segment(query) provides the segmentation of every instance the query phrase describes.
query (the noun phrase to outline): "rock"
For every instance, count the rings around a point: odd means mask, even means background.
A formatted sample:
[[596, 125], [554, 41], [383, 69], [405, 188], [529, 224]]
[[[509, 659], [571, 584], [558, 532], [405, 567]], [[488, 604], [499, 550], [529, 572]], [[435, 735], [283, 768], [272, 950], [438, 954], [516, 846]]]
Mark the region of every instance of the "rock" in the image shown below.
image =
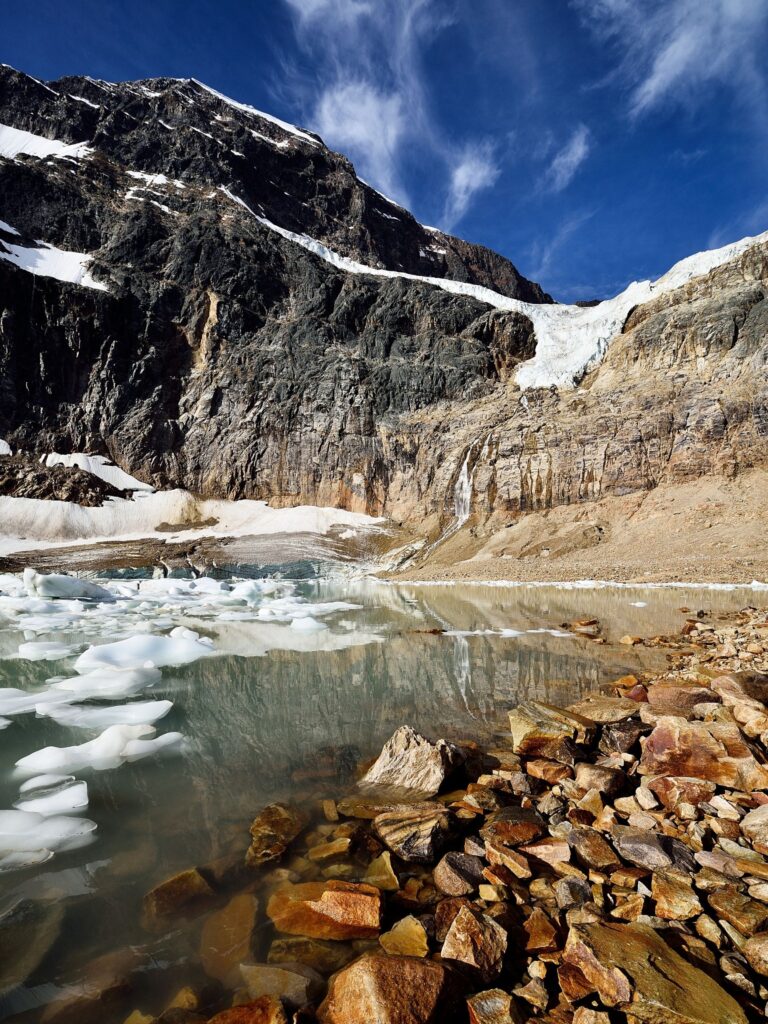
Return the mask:
[[197, 868], [192, 868], [175, 875], [159, 884], [145, 895], [143, 902], [143, 915], [142, 919], [145, 929], [152, 931], [162, 931], [176, 918], [199, 913], [211, 904], [214, 897], [214, 893], [208, 882]]
[[271, 943], [267, 957], [267, 963], [272, 964], [297, 963], [310, 967], [324, 975], [331, 974], [345, 966], [357, 955], [352, 946], [332, 941], [324, 941], [301, 937], [277, 938]]
[[225, 907], [209, 916], [203, 926], [200, 942], [200, 961], [207, 975], [233, 987], [239, 980], [239, 964], [251, 956], [251, 936], [255, 926], [258, 909], [258, 900], [248, 892], [233, 897]]
[[465, 1018], [466, 1009], [461, 996], [461, 983], [445, 965], [422, 959], [381, 955], [366, 953], [331, 979], [327, 996], [316, 1012], [319, 1024], [428, 1024], [456, 1024]]
[[467, 1004], [469, 1019], [469, 1024], [523, 1024], [523, 1017], [516, 1005], [512, 996], [500, 989], [492, 989], [483, 992], [479, 992], [467, 999]]
[[117, 1010], [125, 1007], [127, 997], [134, 987], [139, 968], [143, 966], [143, 957], [138, 951], [128, 948], [107, 953], [89, 962], [78, 973], [76, 985], [60, 987], [61, 996], [46, 1004], [38, 1019], [43, 1024], [102, 1024], [106, 1020], [112, 1019]]
[[650, 726], [636, 719], [632, 719], [603, 727], [598, 747], [601, 752], [608, 754], [629, 752], [635, 747], [642, 736], [650, 732]]
[[526, 952], [537, 954], [556, 950], [558, 946], [557, 930], [545, 913], [540, 908], [535, 907], [525, 922], [524, 927], [527, 937], [525, 946]]
[[584, 879], [576, 877], [567, 877], [558, 881], [554, 887], [554, 893], [559, 909], [568, 910], [592, 902], [593, 894], [589, 885]]
[[747, 813], [741, 821], [741, 831], [751, 842], [763, 848], [763, 852], [768, 852], [768, 803], [761, 805]]
[[385, 851], [370, 862], [363, 879], [366, 884], [373, 885], [384, 891], [397, 891], [400, 887], [398, 878], [392, 866], [390, 851]]
[[280, 803], [274, 803], [263, 808], [250, 825], [251, 843], [246, 855], [246, 865], [257, 867], [269, 862], [279, 859], [306, 826], [306, 817], [299, 810]]
[[567, 840], [555, 837], [541, 839], [529, 844], [519, 847], [520, 852], [529, 857], [533, 857], [545, 863], [555, 865], [570, 862], [571, 850]]
[[672, 863], [672, 858], [664, 849], [657, 834], [652, 832], [627, 826], [613, 825], [612, 834], [616, 848], [622, 858], [637, 866], [651, 870], [656, 870], [670, 867]]
[[435, 937], [440, 942], [444, 941], [452, 923], [459, 911], [464, 907], [473, 907], [473, 905], [468, 899], [461, 897], [443, 899], [435, 906]]
[[716, 695], [710, 689], [692, 684], [687, 685], [671, 682], [662, 681], [649, 686], [647, 690], [647, 699], [650, 706], [654, 709], [668, 715], [681, 715], [685, 717], [690, 717], [696, 705], [702, 703], [712, 701]]
[[483, 981], [487, 982], [499, 975], [507, 945], [507, 931], [488, 915], [463, 906], [455, 917], [446, 936], [441, 953], [443, 960], [455, 960], [476, 969]]
[[588, 790], [594, 789], [610, 797], [614, 797], [619, 794], [626, 783], [626, 775], [622, 770], [585, 763], [580, 763], [575, 766], [575, 779], [576, 785], [583, 789]]
[[540, 758], [528, 760], [525, 767], [526, 773], [533, 778], [540, 779], [552, 785], [556, 784], [567, 778], [573, 777], [573, 771], [571, 767], [556, 761]]
[[503, 845], [515, 846], [524, 843], [529, 843], [545, 833], [544, 821], [534, 808], [514, 807], [506, 807], [490, 815], [485, 825], [480, 831], [480, 835], [486, 843], [491, 842]]
[[59, 935], [64, 913], [64, 907], [61, 901], [36, 901], [21, 898], [0, 916], [0, 997], [23, 984], [43, 960]]
[[634, 646], [642, 644], [644, 641], [643, 637], [636, 635], [626, 634], [619, 639], [619, 643], [628, 646]]
[[483, 880], [483, 864], [479, 857], [473, 856], [458, 852], [449, 852], [439, 861], [433, 872], [433, 878], [436, 886], [445, 894], [451, 896], [461, 896], [466, 895], [477, 889]]
[[758, 763], [741, 735], [738, 725], [724, 722], [688, 722], [678, 717], [662, 716], [645, 742], [639, 769], [641, 774], [658, 775], [691, 776], [747, 792], [768, 787], [768, 769]]
[[605, 1012], [594, 1010], [584, 1006], [576, 1008], [573, 1015], [572, 1024], [611, 1024], [609, 1014]]
[[533, 875], [526, 857], [516, 850], [488, 840], [486, 844], [486, 854], [489, 864], [496, 868], [500, 867], [517, 879], [528, 879]]
[[645, 1024], [741, 1024], [747, 1023], [746, 1015], [734, 998], [706, 973], [672, 950], [654, 930], [644, 925], [606, 922], [578, 924], [571, 926], [562, 960], [580, 976], [585, 994], [596, 992], [605, 1006], [628, 1014]]
[[603, 872], [609, 872], [620, 866], [620, 862], [615, 852], [602, 836], [592, 828], [586, 827], [577, 827], [568, 833], [567, 840], [576, 855], [577, 860], [585, 867]]
[[633, 717], [637, 714], [638, 709], [635, 701], [622, 697], [611, 697], [599, 695], [591, 695], [568, 707], [568, 711], [594, 722], [604, 724], [614, 724]]
[[376, 937], [380, 930], [381, 908], [381, 891], [373, 886], [331, 880], [327, 882], [309, 882], [283, 886], [272, 895], [267, 906], [267, 913], [278, 931], [313, 938], [339, 940]]
[[549, 992], [543, 982], [539, 978], [534, 978], [525, 985], [516, 987], [513, 991], [515, 996], [526, 1001], [539, 1010], [543, 1011], [546, 1010], [550, 1000]]
[[460, 749], [442, 739], [434, 743], [424, 737], [409, 726], [401, 726], [384, 746], [377, 760], [358, 783], [361, 788], [380, 786], [392, 787], [396, 790], [412, 790], [424, 796], [431, 796], [438, 792], [447, 774], [463, 760]]
[[404, 861], [420, 863], [432, 863], [438, 856], [450, 835], [451, 829], [451, 814], [439, 804], [430, 804], [404, 808], [385, 812], [376, 816], [373, 820], [374, 831], [390, 850]]
[[680, 805], [685, 804], [697, 807], [700, 803], [708, 801], [715, 793], [716, 787], [714, 783], [699, 779], [688, 777], [663, 776], [646, 781], [645, 786], [655, 794], [666, 809], [674, 812], [678, 812]]
[[270, 996], [264, 996], [256, 1000], [242, 1004], [221, 1012], [209, 1019], [208, 1024], [289, 1024], [280, 1001]]
[[657, 917], [668, 920], [687, 920], [701, 913], [702, 907], [689, 879], [685, 876], [669, 871], [659, 871], [654, 872], [652, 878], [652, 897], [656, 902], [655, 912]]
[[759, 974], [764, 977], [768, 977], [768, 932], [763, 932], [752, 935], [744, 945], [742, 951], [746, 957], [751, 967]]
[[352, 840], [348, 837], [338, 837], [321, 843], [310, 848], [307, 852], [307, 857], [310, 861], [321, 864], [341, 859], [345, 857], [349, 852]]
[[525, 701], [509, 713], [510, 729], [514, 753], [532, 757], [547, 757], [560, 752], [562, 740], [571, 740], [578, 743], [588, 743], [593, 739], [595, 732], [595, 723], [582, 716], [539, 701]]
[[411, 914], [400, 920], [387, 932], [381, 935], [379, 939], [380, 944], [388, 954], [418, 957], [424, 957], [428, 955], [429, 949], [426, 932], [423, 923]]
[[750, 936], [759, 931], [768, 920], [768, 906], [745, 895], [735, 886], [729, 885], [708, 895], [709, 905], [719, 919], [728, 922], [743, 935]]
[[241, 963], [240, 968], [241, 976], [251, 998], [258, 999], [265, 996], [280, 1000], [290, 1006], [300, 1007], [317, 998], [325, 989], [324, 979], [313, 969], [300, 964], [273, 964]]

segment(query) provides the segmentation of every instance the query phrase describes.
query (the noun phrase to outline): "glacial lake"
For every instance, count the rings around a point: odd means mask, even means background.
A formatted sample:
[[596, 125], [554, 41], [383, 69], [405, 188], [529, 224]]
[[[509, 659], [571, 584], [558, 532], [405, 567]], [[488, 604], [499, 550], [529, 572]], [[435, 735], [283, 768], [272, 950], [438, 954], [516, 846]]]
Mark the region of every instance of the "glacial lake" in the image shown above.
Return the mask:
[[[564, 705], [624, 674], [665, 668], [666, 649], [622, 646], [620, 636], [677, 632], [685, 617], [682, 607], [715, 615], [760, 602], [762, 594], [749, 588], [716, 589], [392, 584], [354, 577], [338, 566], [297, 562], [261, 580], [259, 569], [238, 567], [239, 586], [223, 571], [217, 579], [141, 579], [141, 573], [114, 574], [107, 585], [116, 600], [108, 603], [28, 596], [17, 578], [0, 577], [0, 715], [0, 865], [0, 914], [23, 899], [54, 904], [63, 911], [56, 940], [23, 985], [0, 995], [0, 1019], [39, 1020], [42, 1005], [73, 991], [93, 976], [92, 961], [113, 951], [126, 951], [146, 971], [139, 992], [117, 992], [99, 1020], [121, 1022], [153, 992], [170, 995], [186, 983], [201, 986], [193, 927], [151, 937], [141, 928], [141, 897], [155, 884], [178, 871], [246, 849], [252, 816], [269, 801], [337, 797], [351, 786], [357, 764], [372, 757], [396, 728], [406, 722], [430, 736], [489, 742], [506, 727], [506, 710], [528, 697]], [[155, 749], [150, 729], [107, 754], [80, 755], [77, 768], [57, 767], [57, 754], [37, 754], [25, 772], [14, 764], [49, 746], [70, 748], [94, 739], [136, 702], [152, 702], [148, 717], [168, 707], [173, 707], [154, 724], [158, 736], [181, 734], [164, 749]], [[188, 655], [195, 660], [151, 670], [146, 664], [152, 636], [168, 636], [176, 634], [162, 649], [171, 661]], [[66, 820], [94, 822], [69, 842], [60, 838], [61, 806], [77, 803], [87, 784], [87, 807], [63, 813]], [[605, 645], [566, 632], [563, 623], [593, 617], [600, 620]], [[88, 648], [124, 641], [119, 667], [91, 653], [75, 665]], [[2, 817], [22, 800], [38, 820]], [[47, 774], [73, 776], [77, 783], [42, 779]], [[44, 860], [51, 834], [58, 851]], [[121, 685], [103, 689], [111, 671]]]

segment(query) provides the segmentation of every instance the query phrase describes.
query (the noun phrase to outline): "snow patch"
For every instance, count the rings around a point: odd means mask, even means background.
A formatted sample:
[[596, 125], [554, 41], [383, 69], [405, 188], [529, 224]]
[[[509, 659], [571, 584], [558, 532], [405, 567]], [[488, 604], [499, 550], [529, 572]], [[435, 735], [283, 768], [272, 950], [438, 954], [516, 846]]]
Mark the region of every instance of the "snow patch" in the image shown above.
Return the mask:
[[103, 456], [80, 453], [62, 454], [54, 452], [45, 456], [45, 465], [49, 467], [60, 465], [78, 468], [99, 478], [119, 490], [128, 491], [139, 491], [155, 492], [153, 487], [126, 473]]
[[249, 105], [238, 102], [194, 78], [190, 80], [200, 88], [232, 107], [253, 116], [263, 119], [276, 125], [286, 132], [314, 145], [319, 145], [318, 140], [291, 124], [257, 109]]
[[38, 247], [28, 247], [0, 241], [0, 258], [36, 276], [51, 277], [66, 283], [70, 283], [103, 291], [108, 291], [107, 285], [95, 280], [88, 271], [88, 266], [92, 259], [92, 255], [62, 250], [46, 243], [38, 242]]
[[21, 129], [17, 129], [4, 124], [0, 124], [0, 157], [14, 159], [21, 154], [38, 158], [59, 157], [68, 157], [78, 159], [84, 158], [90, 155], [93, 150], [84, 142], [69, 144], [59, 140], [46, 138]]

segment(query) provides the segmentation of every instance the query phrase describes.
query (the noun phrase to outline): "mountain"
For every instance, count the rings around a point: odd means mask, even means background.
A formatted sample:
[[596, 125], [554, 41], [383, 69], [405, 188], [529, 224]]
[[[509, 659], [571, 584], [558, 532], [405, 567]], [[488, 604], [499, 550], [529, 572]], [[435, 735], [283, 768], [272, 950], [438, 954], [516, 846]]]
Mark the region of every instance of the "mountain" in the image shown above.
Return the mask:
[[608, 303], [560, 306], [502, 256], [419, 224], [411, 214], [358, 179], [349, 160], [325, 147], [320, 137], [228, 99], [194, 80], [159, 79], [115, 84], [75, 76], [44, 84], [4, 65], [0, 70], [0, 433], [13, 447], [39, 455], [54, 451], [106, 454], [128, 473], [162, 488], [182, 487], [205, 496], [269, 498], [274, 505], [328, 504], [392, 517], [433, 538], [449, 529], [466, 537], [462, 548], [450, 537], [439, 554], [448, 560], [480, 549], [523, 514], [574, 508], [714, 476], [728, 480], [766, 465], [768, 426], [767, 332], [768, 235], [684, 260], [657, 282], [638, 282]]

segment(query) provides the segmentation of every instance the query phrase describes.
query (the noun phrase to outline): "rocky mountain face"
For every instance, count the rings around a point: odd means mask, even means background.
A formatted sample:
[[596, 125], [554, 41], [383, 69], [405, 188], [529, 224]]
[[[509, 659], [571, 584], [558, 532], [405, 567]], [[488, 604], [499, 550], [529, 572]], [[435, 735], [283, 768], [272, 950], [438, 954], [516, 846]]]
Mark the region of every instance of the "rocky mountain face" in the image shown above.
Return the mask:
[[765, 465], [768, 430], [767, 327], [768, 243], [759, 243], [710, 273], [632, 310], [603, 360], [574, 390], [518, 389], [514, 370], [537, 350], [531, 317], [405, 275], [483, 286], [511, 298], [544, 305], [552, 299], [503, 257], [419, 224], [410, 214], [359, 180], [348, 160], [328, 150], [318, 137], [232, 102], [191, 80], [161, 79], [115, 85], [77, 77], [44, 84], [6, 67], [0, 67], [0, 108], [0, 135], [0, 436], [27, 452], [85, 451], [107, 455], [125, 470], [160, 487], [180, 486], [207, 496], [269, 498], [274, 504], [332, 504], [441, 529], [455, 516], [458, 487], [474, 522], [650, 489], [662, 482]]

